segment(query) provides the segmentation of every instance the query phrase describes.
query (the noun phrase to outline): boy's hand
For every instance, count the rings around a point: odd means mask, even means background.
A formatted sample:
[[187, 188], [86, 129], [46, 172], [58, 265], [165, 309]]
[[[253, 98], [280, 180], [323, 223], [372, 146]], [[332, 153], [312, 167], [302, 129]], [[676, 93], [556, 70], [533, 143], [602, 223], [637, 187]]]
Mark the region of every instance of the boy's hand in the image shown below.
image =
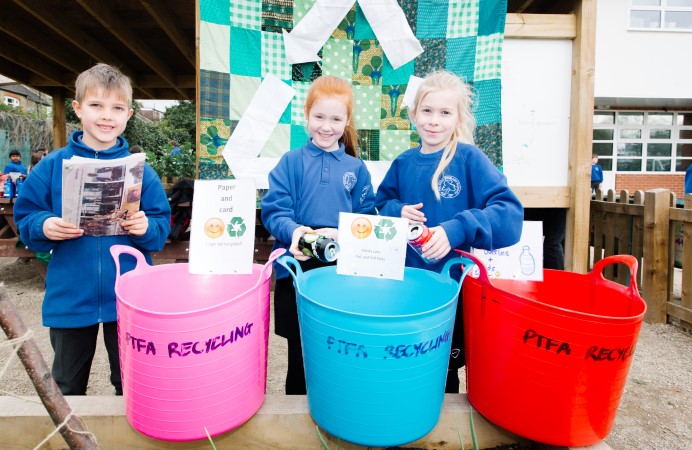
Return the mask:
[[429, 229], [432, 234], [431, 238], [425, 243], [421, 249], [423, 251], [422, 256], [427, 259], [440, 261], [451, 251], [451, 245], [444, 229], [442, 226], [436, 226]]
[[420, 209], [423, 207], [423, 203], [420, 203], [412, 205], [406, 205], [402, 207], [401, 213], [401, 217], [407, 219], [411, 222], [418, 222], [423, 223], [427, 220], [424, 214]]
[[43, 222], [43, 232], [46, 237], [51, 240], [65, 240], [74, 239], [80, 237], [84, 234], [84, 230], [79, 228], [75, 225], [66, 221], [59, 217], [50, 217]]
[[144, 212], [145, 211], [138, 211], [130, 215], [128, 215], [128, 219], [121, 222], [123, 229], [127, 230], [129, 234], [137, 236], [143, 236], [146, 232], [148, 228], [148, 220]]
[[300, 226], [294, 230], [292, 237], [292, 241], [289, 250], [296, 260], [301, 261], [305, 261], [311, 258], [304, 254], [299, 250], [298, 245], [299, 240], [302, 235], [306, 233], [316, 233], [312, 228], [305, 226]]

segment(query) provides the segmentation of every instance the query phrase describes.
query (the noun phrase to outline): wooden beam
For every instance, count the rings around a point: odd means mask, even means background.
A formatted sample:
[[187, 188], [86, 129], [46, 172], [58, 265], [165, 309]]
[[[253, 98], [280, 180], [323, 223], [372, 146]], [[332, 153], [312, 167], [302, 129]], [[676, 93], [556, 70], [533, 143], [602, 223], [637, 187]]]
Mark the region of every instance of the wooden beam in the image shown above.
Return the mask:
[[191, 66], [195, 68], [195, 62], [194, 41], [182, 33], [174, 18], [170, 13], [167, 5], [162, 4], [160, 0], [140, 0], [140, 2], [171, 40]]
[[510, 186], [511, 189], [519, 199], [525, 208], [532, 208], [536, 207], [549, 208], [568, 208], [570, 205], [570, 188], [567, 186], [552, 186], [544, 187], [522, 186]]
[[[153, 74], [139, 74], [137, 78], [138, 86], [145, 88], [169, 88], [168, 84], [163, 82], [160, 76]], [[195, 89], [195, 75], [175, 75], [175, 85], [182, 89]]]
[[134, 32], [114, 13], [107, 2], [95, 2], [87, 0], [76, 0], [90, 15], [136, 55], [156, 73], [160, 75], [172, 88], [179, 92], [181, 96], [186, 95], [175, 85], [175, 74], [173, 70], [163, 62], [155, 52], [143, 44], [144, 39], [138, 39]]
[[[261, 409], [244, 424], [231, 431], [212, 438], [217, 449], [289, 449], [322, 448], [315, 423], [309, 413], [306, 396], [267, 395]], [[87, 430], [97, 436], [100, 448], [159, 449], [210, 450], [210, 442], [205, 439], [187, 442], [167, 442], [146, 437], [138, 432], [126, 421], [124, 397], [68, 396], [67, 401], [77, 415], [85, 421]], [[10, 442], [17, 448], [32, 448], [55, 429], [42, 405], [34, 403], [36, 397], [17, 398], [0, 396], [0, 427], [3, 431], [3, 442]], [[465, 394], [446, 394], [440, 420], [430, 433], [405, 447], [424, 449], [460, 449], [460, 438], [466, 448], [472, 448], [469, 424], [470, 405]], [[528, 441], [494, 425], [474, 411], [473, 416], [475, 432], [478, 440], [479, 448], [491, 448], [501, 445], [516, 443], [527, 445]], [[322, 431], [322, 435], [330, 447], [351, 450], [364, 448], [337, 439]], [[47, 444], [47, 448], [61, 448], [65, 445], [60, 436], [53, 436]]]
[[35, 29], [32, 25], [27, 22], [17, 18], [4, 15], [0, 15], [0, 29], [4, 32], [41, 55], [46, 59], [52, 61], [55, 65], [69, 69], [75, 74], [80, 73], [83, 68], [83, 58], [74, 52], [69, 50], [62, 46], [54, 40], [54, 35], [47, 33], [41, 29]]
[[571, 14], [519, 14], [511, 13], [506, 15], [505, 38], [549, 39], [575, 39], [577, 32], [576, 16]]
[[64, 82], [62, 72], [58, 71], [51, 65], [42, 61], [42, 59], [31, 49], [19, 43], [15, 45], [12, 39], [2, 38], [4, 44], [0, 46], [0, 56], [10, 60], [32, 72], [42, 77], [49, 79], [56, 85], [62, 85]]
[[68, 26], [62, 19], [62, 15], [59, 10], [54, 7], [52, 2], [45, 2], [37, 0], [11, 0], [54, 32], [78, 49], [80, 49], [93, 59], [84, 65], [87, 67], [97, 62], [103, 62], [113, 64], [117, 64], [120, 69], [128, 73], [134, 73], [126, 64], [120, 64], [120, 59], [89, 36], [77, 28]]
[[0, 65], [3, 70], [3, 75], [8, 77], [17, 82], [24, 84], [29, 84], [28, 80], [35, 75], [31, 72], [30, 72], [24, 67], [17, 64], [12, 60], [6, 59], [0, 53]]
[[577, 35], [573, 42], [572, 63], [572, 76], [570, 106], [570, 118], [568, 168], [568, 183], [572, 191], [570, 198], [570, 207], [567, 214], [567, 225], [565, 245], [565, 269], [573, 272], [584, 273], [588, 270], [589, 254], [589, 214], [591, 197], [590, 180], [590, 165], [592, 150], [592, 140], [594, 97], [595, 43], [596, 0], [580, 0], [576, 15]]
[[[122, 59], [118, 57], [91, 37], [76, 27], [67, 26], [62, 19], [63, 15], [52, 2], [47, 2], [40, 0], [11, 0], [16, 4], [44, 25], [66, 41], [89, 56], [91, 60], [85, 61], [82, 71], [87, 69], [97, 62], [101, 62], [116, 65], [122, 72], [131, 76], [136, 86], [137, 80], [133, 75], [135, 71], [128, 66]], [[74, 83], [75, 75], [69, 75], [69, 82], [61, 80], [60, 85], [66, 87]], [[154, 98], [146, 89], [141, 89], [145, 97]]]

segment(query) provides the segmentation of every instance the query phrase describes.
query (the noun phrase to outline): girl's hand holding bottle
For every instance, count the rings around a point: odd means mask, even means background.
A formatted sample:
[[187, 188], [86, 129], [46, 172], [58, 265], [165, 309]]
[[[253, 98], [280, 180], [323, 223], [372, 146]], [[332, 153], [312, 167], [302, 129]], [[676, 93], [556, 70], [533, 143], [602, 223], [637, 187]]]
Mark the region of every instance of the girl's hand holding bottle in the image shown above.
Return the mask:
[[303, 253], [300, 249], [298, 244], [300, 239], [303, 234], [310, 233], [316, 233], [312, 228], [305, 226], [300, 226], [294, 230], [291, 243], [289, 250], [291, 254], [296, 260], [301, 261], [306, 261], [311, 258]]
[[451, 250], [451, 246], [447, 234], [442, 226], [437, 226], [429, 229], [433, 236], [423, 245], [422, 250], [423, 251], [422, 256], [426, 259], [436, 261], [443, 259]]

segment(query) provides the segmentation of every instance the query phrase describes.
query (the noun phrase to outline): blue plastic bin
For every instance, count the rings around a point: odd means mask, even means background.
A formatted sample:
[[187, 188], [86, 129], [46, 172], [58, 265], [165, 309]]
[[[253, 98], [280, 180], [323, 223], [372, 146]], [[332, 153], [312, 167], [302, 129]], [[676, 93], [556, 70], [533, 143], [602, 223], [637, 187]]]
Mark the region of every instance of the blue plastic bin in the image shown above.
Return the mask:
[[406, 267], [403, 281], [338, 275], [334, 266], [303, 272], [295, 259], [283, 255], [277, 261], [291, 272], [296, 287], [309, 409], [313, 418], [320, 427], [338, 438], [361, 445], [382, 447], [406, 444], [422, 437], [433, 429], [440, 417], [460, 283], [449, 277], [452, 266], [461, 264], [465, 266], [462, 279], [473, 265], [471, 260], [464, 258], [451, 259], [440, 273]]

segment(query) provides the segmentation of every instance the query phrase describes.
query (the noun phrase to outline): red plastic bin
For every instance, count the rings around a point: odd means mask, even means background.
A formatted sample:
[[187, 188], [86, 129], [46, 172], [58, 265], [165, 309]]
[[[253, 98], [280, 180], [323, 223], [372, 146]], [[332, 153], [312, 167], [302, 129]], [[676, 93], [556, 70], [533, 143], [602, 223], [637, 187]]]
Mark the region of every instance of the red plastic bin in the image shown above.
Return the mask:
[[[637, 261], [633, 256], [619, 255], [600, 260], [588, 275], [545, 269], [543, 282], [489, 279], [483, 263], [469, 253], [459, 252], [476, 262], [480, 274], [476, 279], [469, 275], [463, 283], [463, 301], [468, 399], [475, 409], [490, 421], [516, 434], [535, 441], [560, 446], [587, 446], [603, 440], [611, 430], [629, 370], [646, 307], [638, 292], [636, 283]], [[605, 266], [618, 263], [629, 266], [630, 282], [628, 287], [606, 280], [602, 274]]]

